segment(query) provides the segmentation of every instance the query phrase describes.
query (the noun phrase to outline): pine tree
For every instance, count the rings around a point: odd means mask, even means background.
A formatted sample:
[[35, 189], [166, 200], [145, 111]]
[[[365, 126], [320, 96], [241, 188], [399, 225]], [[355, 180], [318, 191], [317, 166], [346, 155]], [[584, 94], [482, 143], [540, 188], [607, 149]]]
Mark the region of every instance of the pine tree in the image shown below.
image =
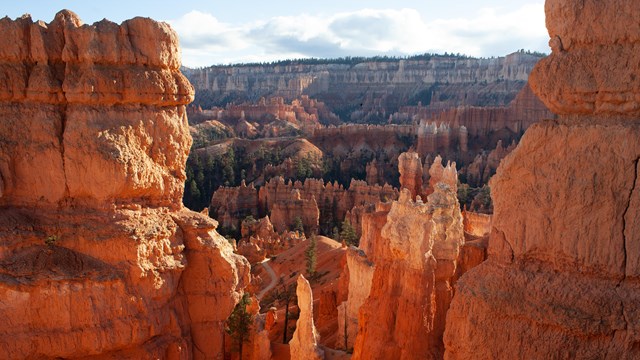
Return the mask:
[[292, 230], [297, 232], [301, 234], [304, 234], [304, 226], [301, 217], [298, 216], [294, 218], [294, 220]]
[[285, 301], [285, 316], [283, 330], [283, 344], [288, 344], [288, 336], [290, 312], [289, 304], [297, 302], [296, 290], [295, 283], [291, 284], [287, 287], [284, 283], [283, 277], [281, 278], [279, 283], [282, 289], [279, 293], [278, 298]]
[[246, 311], [246, 306], [252, 302], [249, 294], [245, 293], [238, 304], [236, 306], [226, 322], [225, 331], [230, 335], [239, 354], [239, 359], [242, 360], [243, 345], [248, 339], [249, 333], [250, 333], [253, 321], [253, 315]]
[[334, 226], [332, 232], [332, 239], [336, 241], [340, 241], [340, 235], [339, 230], [337, 226]]
[[305, 250], [306, 265], [306, 269], [309, 276], [312, 277], [314, 276], [316, 271], [317, 255], [317, 240], [315, 235], [309, 239], [309, 243], [306, 252]]
[[353, 227], [349, 221], [349, 220], [345, 219], [342, 224], [341, 228], [342, 228], [340, 235], [341, 240], [342, 240], [349, 246], [358, 246], [359, 244], [359, 239]]

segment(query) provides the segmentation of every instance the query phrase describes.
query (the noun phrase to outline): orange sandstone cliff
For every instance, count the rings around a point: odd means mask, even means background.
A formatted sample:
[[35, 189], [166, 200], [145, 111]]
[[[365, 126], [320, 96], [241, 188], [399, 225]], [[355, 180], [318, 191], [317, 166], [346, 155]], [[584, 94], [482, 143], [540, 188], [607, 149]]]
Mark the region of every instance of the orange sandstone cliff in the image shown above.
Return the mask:
[[214, 358], [222, 349], [223, 325], [249, 278], [247, 260], [234, 254], [229, 243], [215, 232], [217, 222], [182, 207], [185, 163], [191, 143], [184, 106], [193, 99], [193, 89], [181, 72], [177, 35], [168, 25], [143, 18], [128, 20], [119, 25], [106, 20], [87, 26], [72, 12], [62, 10], [51, 23], [34, 22], [27, 16], [14, 20], [0, 19], [0, 127], [0, 338], [0, 355], [9, 358], [125, 358], [138, 359], [163, 358]]
[[637, 99], [640, 89], [638, 41], [640, 37], [640, 3], [631, 1], [547, 0], [545, 7], [552, 54], [537, 65], [530, 78], [531, 87], [545, 104], [560, 117], [554, 121], [544, 121], [531, 127], [513, 152], [504, 159], [491, 183], [494, 207], [488, 260], [461, 277], [448, 317], [445, 337], [446, 359], [494, 358], [597, 358], [636, 359], [640, 357], [640, 313], [637, 305], [640, 298], [640, 206], [640, 193], [637, 188], [640, 153], [640, 106]]
[[[358, 331], [353, 346], [353, 359], [392, 359], [441, 358], [444, 350], [442, 342], [446, 314], [453, 294], [452, 281], [455, 275], [460, 248], [464, 242], [462, 217], [456, 197], [456, 187], [448, 182], [448, 173], [455, 173], [455, 165], [450, 164], [431, 179], [436, 183], [424, 203], [418, 195], [414, 201], [412, 191], [403, 187], [399, 200], [388, 204], [379, 204], [374, 213], [367, 213], [363, 218], [363, 233], [360, 244], [364, 254], [353, 253], [347, 257], [350, 275], [349, 294], [346, 304], [342, 305], [339, 313], [346, 326], [341, 328], [346, 339], [338, 344], [350, 348], [353, 335], [354, 311], [359, 307], [357, 318]], [[422, 169], [420, 159], [416, 154], [413, 168]], [[351, 280], [351, 275], [362, 277]], [[412, 188], [416, 182], [408, 182]], [[413, 157], [409, 153], [404, 157]], [[365, 253], [368, 259], [363, 258]]]

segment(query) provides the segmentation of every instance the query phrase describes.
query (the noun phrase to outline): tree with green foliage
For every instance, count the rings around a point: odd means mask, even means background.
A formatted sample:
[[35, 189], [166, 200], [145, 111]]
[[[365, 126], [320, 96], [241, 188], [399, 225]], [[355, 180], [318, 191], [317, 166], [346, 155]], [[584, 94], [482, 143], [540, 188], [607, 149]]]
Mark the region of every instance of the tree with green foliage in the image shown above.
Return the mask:
[[459, 182], [457, 186], [457, 197], [460, 204], [461, 209], [464, 209], [464, 206], [468, 204], [472, 200], [471, 197], [471, 189], [469, 185], [465, 183], [461, 183]]
[[296, 178], [300, 181], [313, 176], [313, 170], [312, 166], [314, 162], [311, 153], [307, 153], [305, 157], [298, 159], [295, 164], [296, 166]]
[[348, 219], [345, 219], [342, 224], [341, 227], [340, 239], [345, 242], [349, 246], [359, 246], [359, 239], [353, 227]]
[[315, 234], [308, 239], [309, 243], [305, 252], [306, 264], [306, 269], [309, 276], [311, 279], [315, 275], [316, 271], [317, 257], [317, 239]]
[[481, 209], [488, 212], [492, 212], [493, 207], [490, 192], [490, 187], [487, 185], [483, 185], [483, 186], [475, 197], [474, 201], [475, 201], [483, 208]]
[[222, 171], [224, 183], [225, 186], [233, 186], [235, 183], [235, 173], [234, 168], [236, 160], [234, 150], [231, 146], [227, 151], [222, 159]]
[[290, 318], [291, 319], [295, 318], [293, 317], [290, 311], [290, 305], [297, 302], [296, 287], [296, 282], [291, 283], [287, 286], [284, 280], [284, 276], [281, 276], [279, 280], [278, 285], [275, 289], [275, 297], [277, 300], [284, 301], [285, 305], [285, 316], [283, 324], [283, 344], [287, 344], [289, 340], [289, 334], [293, 333], [289, 327]]
[[304, 225], [302, 220], [300, 216], [296, 216], [294, 219], [292, 227], [292, 231], [295, 231], [301, 234], [304, 234]]
[[246, 308], [251, 302], [251, 299], [248, 293], [245, 293], [238, 304], [235, 307], [225, 324], [225, 330], [233, 340], [235, 349], [238, 351], [240, 360], [242, 359], [243, 345], [248, 339], [253, 322], [253, 315], [248, 312]]
[[340, 241], [340, 235], [339, 230], [337, 226], [334, 226], [332, 232], [332, 238], [337, 241]]

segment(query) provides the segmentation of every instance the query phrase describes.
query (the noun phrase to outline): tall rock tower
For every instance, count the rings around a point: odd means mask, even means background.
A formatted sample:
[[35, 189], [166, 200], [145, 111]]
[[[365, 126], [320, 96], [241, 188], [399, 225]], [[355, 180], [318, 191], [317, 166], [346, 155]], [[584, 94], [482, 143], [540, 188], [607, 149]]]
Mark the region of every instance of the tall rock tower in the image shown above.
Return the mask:
[[559, 115], [558, 120], [541, 122], [528, 129], [519, 145], [502, 163], [491, 183], [495, 211], [487, 261], [461, 277], [448, 317], [445, 337], [446, 359], [491, 358], [595, 358], [640, 359], [640, 192], [638, 185], [640, 144], [640, 2], [621, 0], [547, 0], [545, 7], [552, 54], [539, 62], [530, 77], [531, 87], [549, 109]]
[[177, 34], [166, 24], [138, 17], [118, 25], [107, 20], [86, 26], [72, 11], [59, 11], [52, 23], [34, 22], [27, 15], [14, 21], [6, 18], [0, 20], [0, 132], [0, 323], [0, 353], [2, 358], [213, 358], [223, 350], [224, 323], [249, 280], [249, 262], [234, 253], [228, 242], [215, 232], [216, 221], [182, 207], [186, 160], [191, 143], [184, 107], [194, 98], [193, 88], [181, 73]]

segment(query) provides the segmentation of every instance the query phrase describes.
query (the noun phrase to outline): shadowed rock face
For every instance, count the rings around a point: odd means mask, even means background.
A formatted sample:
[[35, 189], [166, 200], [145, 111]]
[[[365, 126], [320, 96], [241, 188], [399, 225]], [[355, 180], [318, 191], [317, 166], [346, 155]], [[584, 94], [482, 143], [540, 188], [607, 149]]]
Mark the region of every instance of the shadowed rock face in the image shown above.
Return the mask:
[[193, 89], [181, 72], [177, 36], [168, 25], [139, 17], [116, 25], [106, 20], [87, 26], [74, 14], [67, 10], [59, 12], [51, 23], [34, 22], [27, 16], [13, 21], [5, 17], [0, 24], [0, 102], [0, 303], [0, 353], [9, 358], [77, 358], [91, 356], [121, 358], [211, 358], [222, 349], [223, 324], [248, 281], [248, 265], [245, 259], [233, 254], [229, 243], [215, 232], [217, 222], [183, 208], [184, 166], [191, 142], [184, 108], [193, 98]]
[[607, 358], [630, 359], [640, 357], [640, 316], [637, 305], [640, 294], [638, 261], [640, 257], [638, 171], [640, 124], [637, 101], [638, 69], [636, 41], [640, 34], [637, 19], [640, 12], [640, 3], [623, 1], [547, 0], [545, 9], [553, 53], [539, 63], [532, 73], [530, 83], [534, 91], [550, 109], [560, 115], [557, 121], [544, 121], [531, 127], [513, 152], [504, 159], [491, 183], [494, 208], [488, 260], [462, 277], [448, 315], [445, 337], [446, 359], [485, 358]]

